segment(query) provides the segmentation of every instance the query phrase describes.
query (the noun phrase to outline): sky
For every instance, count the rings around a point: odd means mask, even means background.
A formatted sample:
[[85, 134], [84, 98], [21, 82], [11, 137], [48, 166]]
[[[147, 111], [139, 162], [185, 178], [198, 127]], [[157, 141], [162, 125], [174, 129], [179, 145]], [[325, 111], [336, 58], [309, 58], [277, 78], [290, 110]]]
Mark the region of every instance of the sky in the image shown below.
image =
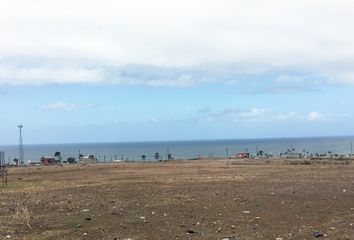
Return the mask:
[[23, 125], [24, 144], [92, 142], [158, 141], [171, 140], [256, 138], [354, 135], [354, 33], [352, 29], [354, 22], [354, 2], [347, 0], [284, 0], [148, 0], [94, 0], [90, 1], [78, 0], [2, 0], [0, 11], [0, 145], [18, 144], [18, 123]]

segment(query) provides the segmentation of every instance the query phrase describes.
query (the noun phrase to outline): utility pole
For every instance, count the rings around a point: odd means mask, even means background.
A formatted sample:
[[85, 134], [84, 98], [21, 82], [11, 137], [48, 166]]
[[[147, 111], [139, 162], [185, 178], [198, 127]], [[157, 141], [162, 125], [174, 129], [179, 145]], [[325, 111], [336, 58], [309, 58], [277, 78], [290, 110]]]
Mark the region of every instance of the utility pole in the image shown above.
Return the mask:
[[350, 143], [350, 147], [351, 153], [351, 158], [353, 155], [353, 146], [351, 141]]
[[22, 131], [23, 125], [18, 125], [19, 131], [19, 135], [20, 133], [19, 138], [19, 162], [20, 166], [24, 165], [24, 151], [23, 146]]

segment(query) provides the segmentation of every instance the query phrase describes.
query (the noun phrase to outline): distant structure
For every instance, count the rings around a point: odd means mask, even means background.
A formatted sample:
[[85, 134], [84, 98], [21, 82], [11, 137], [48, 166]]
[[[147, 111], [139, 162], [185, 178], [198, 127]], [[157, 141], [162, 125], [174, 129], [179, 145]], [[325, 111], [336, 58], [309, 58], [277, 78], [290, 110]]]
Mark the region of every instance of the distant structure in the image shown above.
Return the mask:
[[250, 153], [246, 152], [240, 152], [236, 154], [235, 158], [239, 159], [250, 158]]
[[41, 163], [45, 166], [54, 165], [58, 164], [58, 163], [54, 157], [46, 156], [48, 157], [42, 157], [40, 161], [41, 161]]
[[5, 153], [1, 151], [0, 152], [0, 172], [5, 166]]
[[84, 164], [91, 163], [95, 163], [97, 162], [97, 158], [93, 155], [90, 155], [86, 156], [81, 156], [79, 160], [79, 162]]
[[23, 146], [22, 131], [23, 125], [18, 125], [19, 131], [19, 164], [20, 166], [24, 165], [24, 151]]
[[5, 153], [0, 151], [0, 176], [2, 180], [3, 184], [3, 185], [7, 187], [7, 173], [5, 161]]

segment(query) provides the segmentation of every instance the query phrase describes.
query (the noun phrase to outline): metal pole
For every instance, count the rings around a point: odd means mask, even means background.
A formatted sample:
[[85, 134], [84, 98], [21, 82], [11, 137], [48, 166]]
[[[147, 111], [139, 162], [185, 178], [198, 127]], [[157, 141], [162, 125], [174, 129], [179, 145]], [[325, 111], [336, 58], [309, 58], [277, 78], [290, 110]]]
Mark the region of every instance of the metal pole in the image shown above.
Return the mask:
[[19, 135], [19, 164], [22, 165], [24, 164], [24, 151], [23, 146], [22, 131], [23, 125], [18, 125], [20, 137]]
[[351, 152], [351, 156], [353, 156], [353, 149], [352, 142], [350, 142]]

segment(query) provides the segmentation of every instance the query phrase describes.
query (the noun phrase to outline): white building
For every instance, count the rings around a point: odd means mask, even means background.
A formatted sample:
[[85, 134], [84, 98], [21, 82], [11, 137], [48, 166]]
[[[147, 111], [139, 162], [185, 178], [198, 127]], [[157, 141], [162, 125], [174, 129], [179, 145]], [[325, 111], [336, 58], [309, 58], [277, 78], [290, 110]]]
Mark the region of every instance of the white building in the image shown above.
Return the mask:
[[87, 155], [89, 156], [84, 156], [80, 157], [80, 163], [95, 163], [97, 162], [97, 158], [93, 155]]

